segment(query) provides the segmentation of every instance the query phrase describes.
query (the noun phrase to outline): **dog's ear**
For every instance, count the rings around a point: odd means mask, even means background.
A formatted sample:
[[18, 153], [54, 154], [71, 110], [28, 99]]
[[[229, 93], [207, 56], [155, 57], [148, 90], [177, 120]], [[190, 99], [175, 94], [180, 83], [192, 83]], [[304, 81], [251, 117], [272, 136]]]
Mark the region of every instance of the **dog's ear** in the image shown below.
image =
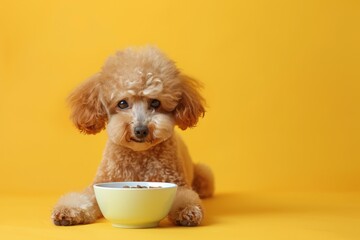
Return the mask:
[[205, 113], [205, 106], [204, 108], [205, 103], [204, 98], [200, 95], [199, 90], [201, 88], [201, 84], [195, 80], [189, 77], [184, 75], [179, 75], [180, 79], [182, 88], [182, 95], [178, 105], [174, 110], [175, 122], [183, 131], [189, 127], [193, 127], [197, 124], [199, 117], [203, 117]]
[[88, 79], [84, 83], [74, 90], [74, 92], [69, 96], [68, 101], [72, 111], [71, 118], [76, 127], [82, 132], [88, 134], [95, 134], [99, 132], [104, 129], [107, 122], [107, 113], [105, 108], [101, 101], [100, 96], [100, 74], [96, 74]]

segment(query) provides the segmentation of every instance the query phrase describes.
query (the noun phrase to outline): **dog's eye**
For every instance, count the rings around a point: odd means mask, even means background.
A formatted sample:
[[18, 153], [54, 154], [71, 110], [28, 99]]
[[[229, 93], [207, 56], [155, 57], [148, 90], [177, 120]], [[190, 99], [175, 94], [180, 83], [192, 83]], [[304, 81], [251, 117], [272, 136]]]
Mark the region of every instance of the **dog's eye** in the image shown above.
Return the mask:
[[154, 100], [151, 100], [150, 106], [152, 107], [150, 108], [158, 109], [156, 108], [160, 107], [160, 101], [156, 99], [152, 99]]
[[122, 100], [118, 103], [118, 107], [121, 109], [125, 109], [129, 107], [129, 106], [126, 100]]

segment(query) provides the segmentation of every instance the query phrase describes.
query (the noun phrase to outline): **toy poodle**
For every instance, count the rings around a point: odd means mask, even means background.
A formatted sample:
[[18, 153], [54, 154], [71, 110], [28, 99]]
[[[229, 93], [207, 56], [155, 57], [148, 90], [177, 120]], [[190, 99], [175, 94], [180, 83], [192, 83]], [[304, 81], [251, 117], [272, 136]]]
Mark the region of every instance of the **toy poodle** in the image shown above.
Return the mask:
[[69, 97], [69, 101], [72, 111], [71, 118], [77, 128], [82, 132], [88, 134], [95, 134], [106, 128], [108, 135], [108, 139], [99, 168], [92, 184], [82, 192], [76, 193], [69, 193], [61, 197], [54, 208], [51, 216], [55, 225], [63, 226], [92, 223], [102, 216], [94, 195], [93, 184], [104, 182], [135, 181], [166, 182], [176, 183], [179, 187], [172, 207], [167, 218], [174, 224], [184, 226], [195, 226], [200, 224], [204, 216], [203, 208], [200, 198], [212, 197], [214, 190], [214, 183], [212, 171], [204, 164], [193, 164], [185, 144], [174, 130], [175, 125], [183, 130], [195, 126], [199, 118], [205, 115], [204, 100], [198, 91], [200, 84], [193, 79], [180, 73], [175, 64], [156, 48], [148, 46], [141, 48], [129, 48], [118, 52], [107, 60], [101, 71], [90, 78], [77, 88]]

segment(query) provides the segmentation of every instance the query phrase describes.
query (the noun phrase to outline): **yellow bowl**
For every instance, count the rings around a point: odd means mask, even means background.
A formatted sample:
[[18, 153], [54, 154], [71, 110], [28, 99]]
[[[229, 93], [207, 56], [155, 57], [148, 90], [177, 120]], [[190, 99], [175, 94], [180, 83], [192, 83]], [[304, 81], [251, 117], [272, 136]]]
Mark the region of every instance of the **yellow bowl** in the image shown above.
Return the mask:
[[129, 228], [143, 228], [156, 227], [162, 219], [166, 217], [169, 212], [174, 200], [176, 193], [177, 185], [172, 183], [154, 182], [110, 182], [106, 183], [101, 183], [93, 185], [97, 202], [104, 217], [111, 222], [114, 227]]

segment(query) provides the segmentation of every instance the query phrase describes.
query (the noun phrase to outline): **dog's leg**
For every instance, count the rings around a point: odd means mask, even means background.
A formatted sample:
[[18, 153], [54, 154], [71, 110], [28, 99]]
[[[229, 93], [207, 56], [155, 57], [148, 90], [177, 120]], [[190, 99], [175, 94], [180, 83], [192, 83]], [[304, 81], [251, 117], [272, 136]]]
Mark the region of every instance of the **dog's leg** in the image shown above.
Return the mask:
[[69, 193], [60, 198], [58, 202], [55, 206], [52, 213], [51, 217], [55, 225], [61, 226], [65, 226], [81, 224], [86, 224], [90, 223], [95, 222], [97, 218], [101, 217], [101, 213], [96, 201], [92, 187], [92, 185], [80, 193]]
[[205, 198], [210, 197], [213, 195], [214, 191], [214, 178], [213, 174], [211, 170], [208, 166], [201, 164], [196, 164], [194, 167], [194, 177], [192, 185], [192, 188], [199, 194], [200, 198]]
[[199, 225], [203, 217], [203, 209], [200, 198], [197, 193], [190, 189], [185, 187], [179, 187], [172, 207], [168, 216], [169, 220], [175, 224], [183, 226], [194, 226]]

